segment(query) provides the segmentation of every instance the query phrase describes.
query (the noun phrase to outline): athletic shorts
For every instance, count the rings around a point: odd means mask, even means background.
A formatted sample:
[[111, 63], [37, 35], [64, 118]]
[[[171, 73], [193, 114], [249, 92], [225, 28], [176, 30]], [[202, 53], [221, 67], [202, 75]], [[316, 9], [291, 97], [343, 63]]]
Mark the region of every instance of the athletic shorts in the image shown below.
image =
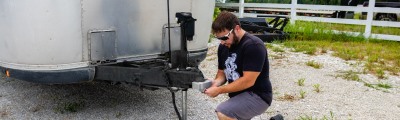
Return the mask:
[[252, 92], [247, 91], [239, 94], [231, 98], [217, 106], [216, 111], [222, 113], [227, 116], [231, 118], [234, 118], [240, 120], [249, 120], [255, 116], [259, 115], [265, 112], [269, 106], [267, 103], [256, 94]]

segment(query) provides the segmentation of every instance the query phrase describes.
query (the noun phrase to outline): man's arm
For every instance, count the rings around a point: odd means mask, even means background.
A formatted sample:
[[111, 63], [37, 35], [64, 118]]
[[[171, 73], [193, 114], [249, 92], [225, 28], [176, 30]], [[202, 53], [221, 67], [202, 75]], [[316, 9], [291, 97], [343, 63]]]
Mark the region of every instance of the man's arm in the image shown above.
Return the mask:
[[243, 73], [243, 77], [241, 77], [233, 82], [224, 86], [221, 86], [217, 88], [219, 89], [218, 92], [219, 94], [228, 93], [236, 92], [244, 90], [254, 85], [256, 80], [260, 73], [261, 72], [248, 71], [244, 71]]
[[206, 89], [205, 93], [209, 96], [211, 97], [215, 97], [219, 95], [219, 94], [235, 92], [239, 91], [244, 90], [254, 85], [257, 78], [260, 73], [261, 72], [248, 71], [244, 71], [243, 73], [243, 77], [241, 77], [233, 82], [229, 84], [222, 86], [214, 86], [214, 83], [210, 88]]
[[222, 85], [226, 83], [226, 81], [225, 74], [223, 70], [218, 69], [216, 76], [212, 83], [212, 86], [210, 87], [217, 87]]

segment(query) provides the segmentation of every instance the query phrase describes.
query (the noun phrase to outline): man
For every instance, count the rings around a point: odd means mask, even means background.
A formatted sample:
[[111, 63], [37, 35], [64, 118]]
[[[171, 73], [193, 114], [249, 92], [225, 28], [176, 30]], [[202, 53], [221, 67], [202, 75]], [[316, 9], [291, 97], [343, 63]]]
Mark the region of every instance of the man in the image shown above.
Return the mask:
[[[212, 86], [204, 91], [209, 97], [214, 97], [224, 93], [229, 93], [230, 99], [220, 104], [216, 109], [217, 115], [220, 120], [231, 120], [236, 119], [240, 120], [245, 119], [250, 119], [265, 112], [270, 105], [272, 100], [272, 89], [269, 77], [269, 65], [267, 51], [263, 41], [256, 37], [248, 33], [241, 28], [238, 18], [230, 12], [221, 12], [212, 24], [212, 31], [215, 35], [217, 39], [219, 39], [221, 43], [218, 49], [218, 71], [215, 80], [212, 81]], [[227, 80], [229, 84], [224, 85]]]

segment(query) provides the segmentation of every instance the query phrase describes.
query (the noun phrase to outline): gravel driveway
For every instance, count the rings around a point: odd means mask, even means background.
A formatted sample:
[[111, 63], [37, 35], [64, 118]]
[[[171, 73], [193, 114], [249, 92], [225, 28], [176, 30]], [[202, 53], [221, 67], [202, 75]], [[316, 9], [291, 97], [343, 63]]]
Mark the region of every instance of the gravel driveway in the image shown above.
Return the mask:
[[[276, 53], [269, 50], [271, 70], [271, 81], [273, 85], [274, 95], [274, 100], [271, 107], [263, 114], [254, 118], [256, 120], [264, 120], [276, 114], [282, 114], [287, 120], [304, 118], [321, 119], [325, 118], [362, 120], [369, 119], [373, 120], [378, 119], [400, 119], [400, 77], [388, 75], [387, 79], [381, 80], [370, 74], [359, 74], [360, 78], [373, 84], [382, 83], [392, 84], [392, 88], [386, 89], [382, 88], [378, 89], [366, 86], [361, 82], [346, 80], [339, 76], [340, 71], [346, 71], [351, 70], [358, 71], [362, 70], [362, 65], [355, 61], [345, 61], [331, 56], [329, 52], [321, 55], [311, 56], [300, 53], [292, 53], [287, 48], [285, 53]], [[37, 84], [6, 78], [1, 74], [0, 87], [0, 119], [133, 119], [142, 120], [177, 119], [172, 103], [171, 94], [167, 89], [161, 89], [153, 91], [144, 89], [142, 92], [137, 86], [125, 85], [111, 85], [107, 83], [96, 82], [90, 83], [67, 85], [47, 85]], [[188, 119], [193, 120], [209, 120], [216, 119], [214, 108], [221, 102], [227, 99], [227, 95], [221, 95], [215, 98], [210, 98], [197, 91], [188, 90]], [[200, 66], [205, 75], [209, 78], [213, 78], [216, 71], [216, 46], [219, 42], [215, 41], [208, 45], [210, 49], [207, 58]], [[315, 69], [304, 64], [311, 60], [324, 64], [321, 69]], [[296, 82], [300, 79], [305, 79], [304, 86], [299, 86]], [[314, 85], [320, 84], [320, 92], [316, 92]], [[300, 90], [305, 92], [304, 98], [300, 98]], [[177, 100], [180, 100], [181, 92], [177, 92]], [[178, 101], [178, 108], [180, 105], [180, 101]]]

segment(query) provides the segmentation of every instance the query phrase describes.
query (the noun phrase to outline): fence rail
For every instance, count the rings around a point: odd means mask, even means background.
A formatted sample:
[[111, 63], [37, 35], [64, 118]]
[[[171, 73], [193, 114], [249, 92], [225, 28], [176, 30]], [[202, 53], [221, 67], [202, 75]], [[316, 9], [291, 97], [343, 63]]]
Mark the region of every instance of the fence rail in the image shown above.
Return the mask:
[[[400, 36], [395, 35], [377, 34], [372, 34], [371, 31], [372, 26], [395, 27], [400, 27], [400, 22], [384, 21], [373, 21], [373, 12], [392, 13], [400, 13], [400, 8], [385, 8], [375, 7], [375, 0], [370, 0], [368, 7], [344, 6], [322, 5], [317, 5], [297, 4], [297, 0], [292, 0], [292, 4], [285, 4], [263, 3], [245, 3], [244, 0], [240, 0], [239, 3], [216, 3], [216, 7], [234, 7], [239, 8], [238, 13], [234, 13], [241, 18], [244, 17], [255, 17], [262, 14], [252, 13], [244, 13], [244, 8], [273, 8], [286, 9], [290, 9], [291, 24], [294, 24], [296, 20], [311, 21], [320, 22], [335, 23], [346, 24], [365, 25], [365, 30], [363, 34], [366, 38], [373, 37], [371, 38], [382, 39], [387, 40], [400, 41]], [[332, 18], [315, 17], [301, 16], [297, 16], [296, 12], [297, 13], [302, 9], [322, 11], [348, 11], [363, 12], [367, 12], [367, 19], [365, 20], [350, 19]], [[355, 33], [353, 32], [347, 32], [350, 33]], [[346, 32], [345, 30], [341, 32]]]

